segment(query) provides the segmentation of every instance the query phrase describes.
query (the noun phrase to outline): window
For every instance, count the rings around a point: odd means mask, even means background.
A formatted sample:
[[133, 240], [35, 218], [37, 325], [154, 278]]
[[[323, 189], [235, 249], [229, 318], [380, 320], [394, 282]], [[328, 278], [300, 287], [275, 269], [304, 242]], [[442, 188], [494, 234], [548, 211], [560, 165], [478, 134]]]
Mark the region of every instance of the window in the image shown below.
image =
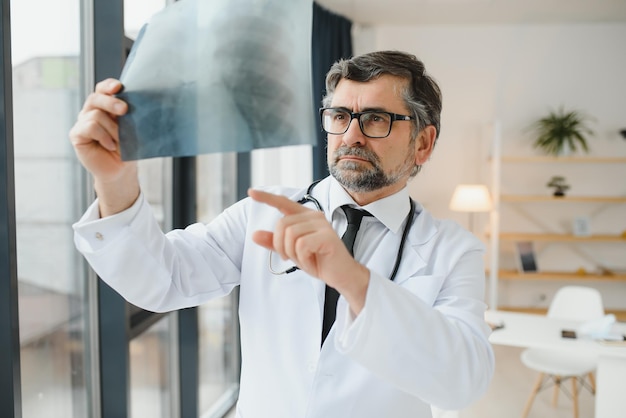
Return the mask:
[[171, 390], [170, 386], [171, 378], [171, 365], [170, 360], [172, 356], [171, 350], [172, 344], [170, 326], [172, 322], [165, 316], [130, 342], [130, 403], [131, 417], [143, 418], [147, 417], [156, 418], [160, 417], [165, 418], [172, 416]]
[[84, 265], [82, 259], [74, 249], [71, 224], [76, 221], [80, 210], [82, 185], [79, 167], [68, 139], [68, 133], [80, 108], [80, 41], [79, 0], [52, 2], [44, 0], [11, 1], [16, 212], [16, 228], [21, 358], [22, 417], [86, 417], [88, 408], [88, 369], [86, 361], [86, 331], [87, 315]]
[[[201, 415], [222, 408], [230, 407], [237, 395], [239, 376], [239, 354], [237, 308], [237, 289], [231, 295], [211, 301], [199, 307], [198, 311], [199, 335], [199, 379], [200, 383], [199, 394], [199, 411]], [[226, 208], [236, 201], [237, 186], [235, 182], [237, 175], [236, 154], [211, 154], [197, 157], [196, 171], [197, 183], [197, 214], [199, 222], [208, 223]]]

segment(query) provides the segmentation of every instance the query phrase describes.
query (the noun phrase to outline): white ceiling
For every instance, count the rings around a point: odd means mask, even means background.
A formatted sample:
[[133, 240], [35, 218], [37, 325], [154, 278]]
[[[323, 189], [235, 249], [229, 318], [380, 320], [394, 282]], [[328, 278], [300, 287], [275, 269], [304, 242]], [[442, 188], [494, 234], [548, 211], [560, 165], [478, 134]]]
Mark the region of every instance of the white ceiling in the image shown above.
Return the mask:
[[344, 16], [356, 23], [363, 24], [421, 25], [426, 24], [468, 24], [553, 23], [592, 22], [626, 22], [626, 0], [315, 0], [321, 5], [334, 12]]

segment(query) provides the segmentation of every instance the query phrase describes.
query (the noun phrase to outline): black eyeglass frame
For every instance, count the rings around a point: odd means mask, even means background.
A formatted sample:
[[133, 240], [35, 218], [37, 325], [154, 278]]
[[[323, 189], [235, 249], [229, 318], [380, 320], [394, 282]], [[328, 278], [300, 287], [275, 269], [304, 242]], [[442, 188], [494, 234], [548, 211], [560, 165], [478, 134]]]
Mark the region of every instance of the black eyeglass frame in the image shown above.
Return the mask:
[[[341, 135], [346, 133], [350, 126], [353, 119], [357, 119], [360, 129], [365, 137], [379, 139], [388, 137], [390, 134], [393, 126], [393, 122], [398, 121], [408, 121], [416, 119], [411, 116], [384, 111], [371, 110], [360, 112], [350, 112], [344, 108], [332, 107], [323, 107], [319, 108], [320, 124], [321, 128], [325, 133], [333, 135]], [[362, 125], [361, 116], [365, 114], [372, 114], [372, 113], [389, 115], [390, 119], [389, 129], [386, 135], [382, 136], [371, 136], [365, 133]], [[334, 110], [344, 112], [351, 116], [346, 126], [346, 129], [342, 132], [329, 132], [324, 127], [324, 112], [327, 110]]]

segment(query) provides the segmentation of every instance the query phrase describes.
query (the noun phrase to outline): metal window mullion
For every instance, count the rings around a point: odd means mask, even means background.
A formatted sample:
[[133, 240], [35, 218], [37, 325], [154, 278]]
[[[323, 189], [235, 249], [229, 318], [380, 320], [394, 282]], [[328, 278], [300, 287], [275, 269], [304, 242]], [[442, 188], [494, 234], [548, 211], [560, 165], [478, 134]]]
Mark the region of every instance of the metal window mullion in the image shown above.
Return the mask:
[[[97, 285], [98, 301], [98, 325], [100, 392], [100, 418], [109, 418], [126, 417], [130, 415], [130, 385], [129, 336], [128, 308], [126, 302], [104, 282], [98, 281]], [[123, 0], [93, 0], [93, 40], [94, 80], [98, 81], [111, 77], [118, 78], [124, 63], [124, 35]]]
[[[237, 168], [236, 172], [237, 200], [247, 197], [247, 192], [252, 184], [252, 165], [251, 152], [247, 152], [245, 153], [238, 153], [236, 163]], [[239, 299], [240, 289], [238, 288], [233, 291], [233, 301], [232, 310], [233, 318], [238, 319], [234, 325], [233, 334], [237, 336], [237, 347], [238, 351], [236, 356], [234, 356], [233, 361], [237, 363], [234, 371], [238, 383], [241, 371], [241, 346], [239, 317], [238, 313], [239, 309]], [[236, 392], [238, 393], [239, 384], [237, 383], [236, 388]]]
[[[86, 260], [82, 259], [81, 271], [83, 272], [86, 300], [85, 299], [87, 316], [85, 324], [86, 332], [85, 364], [87, 384], [88, 413], [91, 418], [101, 418], [100, 375], [99, 326], [98, 283], [96, 274], [88, 265]], [[79, 100], [84, 101], [92, 90], [95, 83], [94, 42], [94, 0], [81, 0], [80, 16], [81, 34], [80, 61], [80, 74], [81, 80], [79, 90]], [[81, 210], [85, 209], [93, 200], [95, 194], [93, 184], [88, 173], [81, 167], [76, 174], [79, 178], [82, 204]]]
[[[177, 352], [178, 356], [178, 400], [180, 407], [180, 418], [195, 418], [199, 416], [199, 338], [198, 309], [194, 307], [180, 310], [178, 314], [178, 324], [177, 328], [178, 346]], [[172, 228], [183, 228], [187, 225], [196, 221], [197, 217], [196, 208], [196, 157], [182, 157], [172, 159]]]
[[247, 197], [247, 191], [251, 186], [252, 182], [251, 178], [252, 174], [252, 161], [250, 152], [242, 152], [237, 154], [237, 159], [236, 163], [237, 167], [237, 177], [236, 181], [237, 193], [237, 200]]
[[15, 195], [13, 141], [12, 74], [11, 47], [10, 1], [2, 1], [0, 8], [0, 74], [1, 78], [0, 91], [2, 98], [0, 113], [0, 395], [0, 416], [18, 418], [22, 416], [21, 400], [20, 349], [18, 311], [18, 292], [15, 214]]

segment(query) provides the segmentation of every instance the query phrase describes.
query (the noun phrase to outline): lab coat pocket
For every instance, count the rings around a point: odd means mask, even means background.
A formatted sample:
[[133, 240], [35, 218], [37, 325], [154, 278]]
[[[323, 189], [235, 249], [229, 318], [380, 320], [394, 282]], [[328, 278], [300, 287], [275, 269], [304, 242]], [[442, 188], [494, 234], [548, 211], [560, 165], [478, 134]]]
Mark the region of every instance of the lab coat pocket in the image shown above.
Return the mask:
[[399, 285], [418, 297], [431, 306], [433, 307], [444, 281], [445, 276], [441, 275], [414, 275], [416, 276], [411, 276], [400, 282], [398, 282]]

